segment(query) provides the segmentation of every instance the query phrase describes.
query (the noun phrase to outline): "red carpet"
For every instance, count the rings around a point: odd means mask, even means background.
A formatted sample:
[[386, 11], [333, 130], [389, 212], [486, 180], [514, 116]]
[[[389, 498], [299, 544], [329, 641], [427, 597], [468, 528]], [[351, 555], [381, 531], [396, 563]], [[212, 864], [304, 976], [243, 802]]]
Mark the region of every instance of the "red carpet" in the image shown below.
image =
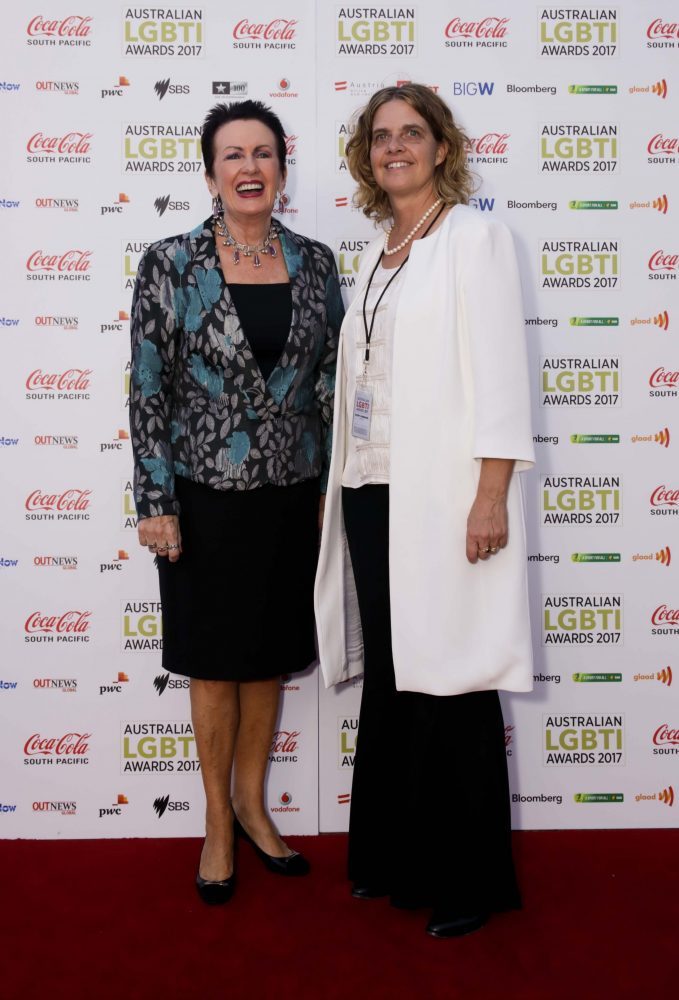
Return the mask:
[[518, 833], [514, 837], [525, 906], [523, 912], [497, 916], [478, 934], [452, 941], [433, 940], [424, 933], [427, 911], [395, 911], [384, 901], [354, 901], [344, 880], [345, 836], [289, 839], [306, 852], [315, 867], [311, 878], [289, 881], [267, 873], [246, 845], [240, 848], [238, 893], [227, 907], [210, 909], [202, 905], [191, 885], [200, 842], [193, 840], [57, 841], [0, 841], [2, 880], [2, 931], [1, 997], [49, 1000], [91, 998], [245, 998], [275, 1000], [398, 998], [462, 1000], [586, 1000], [611, 997], [668, 1000], [679, 995], [679, 830]]

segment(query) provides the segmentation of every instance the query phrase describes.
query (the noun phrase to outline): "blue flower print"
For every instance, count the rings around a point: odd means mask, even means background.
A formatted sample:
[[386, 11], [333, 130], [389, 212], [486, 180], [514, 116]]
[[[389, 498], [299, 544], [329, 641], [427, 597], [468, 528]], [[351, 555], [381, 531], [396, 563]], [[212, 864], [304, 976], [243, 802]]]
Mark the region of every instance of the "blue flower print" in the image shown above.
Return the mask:
[[296, 367], [290, 366], [287, 368], [275, 368], [271, 374], [267, 382], [267, 388], [277, 404], [280, 404], [284, 398], [297, 372]]
[[303, 260], [301, 252], [295, 253], [289, 245], [284, 235], [280, 234], [280, 241], [284, 256], [289, 278], [292, 279], [296, 276], [303, 264]]
[[186, 289], [185, 293], [188, 303], [184, 323], [185, 329], [189, 332], [194, 332], [201, 328], [202, 316], [202, 305], [200, 296], [197, 288], [191, 286]]
[[174, 470], [176, 474], [181, 476], [185, 478], [191, 478], [191, 472], [187, 465], [179, 460], [174, 460]]
[[160, 457], [155, 457], [151, 458], [142, 458], [141, 463], [150, 475], [152, 483], [161, 487], [169, 492], [170, 491], [173, 477], [168, 464], [164, 458]]
[[162, 370], [162, 363], [156, 347], [150, 340], [143, 340], [136, 354], [132, 371], [132, 376], [135, 386], [139, 388], [143, 396], [147, 398], [160, 390], [161, 383], [160, 374]]
[[213, 305], [221, 298], [221, 280], [219, 272], [216, 268], [205, 269], [197, 267], [194, 270], [199, 292], [206, 310], [210, 310]]
[[192, 376], [196, 382], [206, 389], [211, 399], [216, 399], [223, 393], [223, 379], [217, 370], [206, 364], [205, 360], [199, 354], [191, 354], [189, 358], [189, 369]]
[[180, 247], [176, 251], [174, 255], [174, 263], [178, 273], [182, 276], [189, 259], [188, 255], [184, 249]]
[[227, 458], [230, 464], [234, 466], [241, 465], [247, 457], [250, 451], [251, 445], [249, 437], [247, 433], [242, 431], [235, 431], [226, 442], [228, 446]]

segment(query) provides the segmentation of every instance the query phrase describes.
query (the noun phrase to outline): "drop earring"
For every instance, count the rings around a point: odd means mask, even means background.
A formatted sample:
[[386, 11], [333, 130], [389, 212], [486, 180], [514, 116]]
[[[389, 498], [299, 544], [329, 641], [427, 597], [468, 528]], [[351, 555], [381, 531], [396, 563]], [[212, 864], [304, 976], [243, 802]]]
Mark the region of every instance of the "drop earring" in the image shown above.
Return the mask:
[[221, 198], [222, 197], [218, 194], [213, 197], [212, 202], [212, 211], [213, 219], [218, 219], [223, 217], [224, 211], [223, 204]]

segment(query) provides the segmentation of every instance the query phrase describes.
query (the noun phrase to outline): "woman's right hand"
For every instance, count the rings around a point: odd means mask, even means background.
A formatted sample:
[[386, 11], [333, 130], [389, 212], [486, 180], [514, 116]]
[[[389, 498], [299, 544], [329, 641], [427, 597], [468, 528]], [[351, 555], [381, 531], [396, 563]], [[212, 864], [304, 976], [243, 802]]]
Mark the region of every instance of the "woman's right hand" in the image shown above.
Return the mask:
[[167, 557], [170, 562], [177, 562], [182, 550], [178, 515], [160, 515], [143, 519], [138, 522], [138, 531], [139, 543], [143, 546], [148, 547], [148, 551], [161, 557]]

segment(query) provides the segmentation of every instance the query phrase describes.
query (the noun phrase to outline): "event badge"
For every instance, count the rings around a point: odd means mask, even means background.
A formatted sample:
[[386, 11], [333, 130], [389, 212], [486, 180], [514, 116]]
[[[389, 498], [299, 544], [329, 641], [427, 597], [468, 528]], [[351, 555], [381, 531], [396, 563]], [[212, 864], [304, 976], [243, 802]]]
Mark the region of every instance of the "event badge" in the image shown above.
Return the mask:
[[357, 386], [355, 394], [352, 425], [352, 436], [364, 440], [370, 440], [370, 430], [373, 399], [373, 390], [367, 386], [361, 387]]

